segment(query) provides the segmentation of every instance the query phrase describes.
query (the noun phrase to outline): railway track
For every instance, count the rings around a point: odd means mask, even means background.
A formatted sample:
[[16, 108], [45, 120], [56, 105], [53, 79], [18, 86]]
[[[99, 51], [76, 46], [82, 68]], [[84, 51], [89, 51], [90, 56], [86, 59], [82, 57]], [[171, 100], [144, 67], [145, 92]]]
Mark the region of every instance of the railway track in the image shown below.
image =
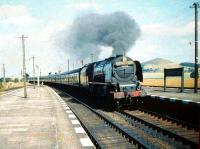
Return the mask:
[[150, 116], [157, 117], [159, 119], [170, 121], [172, 123], [177, 124], [175, 125], [180, 125], [185, 128], [189, 130], [192, 129], [196, 131], [198, 131], [198, 128], [190, 123], [180, 120], [176, 119], [166, 115], [157, 113], [155, 112], [150, 111], [145, 109], [139, 108], [137, 108], [137, 110], [143, 113], [146, 113], [148, 115], [152, 115]]
[[196, 148], [198, 147], [194, 145], [184, 140], [184, 141], [180, 139], [178, 140], [173, 137], [169, 136], [169, 134], [161, 130], [157, 131], [159, 130], [155, 129], [146, 123], [142, 123], [141, 121], [135, 120], [128, 118], [125, 115], [118, 112], [111, 112], [99, 111], [102, 113], [106, 116], [107, 116], [107, 119], [111, 119], [113, 122], [119, 126], [123, 126], [123, 129], [128, 131], [126, 132], [134, 132], [135, 134], [135, 138], [143, 138], [138, 141], [142, 141], [144, 145], [145, 144], [147, 148], [189, 148]]
[[117, 148], [121, 149], [132, 148], [138, 148], [138, 146], [133, 144], [129, 142], [129, 140], [124, 137], [118, 132], [116, 130], [109, 126], [109, 122], [105, 119], [97, 114], [94, 110], [86, 105], [75, 98], [74, 97], [70, 98], [69, 95], [60, 91], [56, 90], [56, 91], [68, 105], [70, 108], [72, 110], [79, 120], [84, 128], [96, 147], [97, 148]]
[[[176, 136], [172, 133], [169, 133], [170, 126], [168, 130], [166, 127], [161, 127], [161, 123], [156, 122], [155, 117], [153, 122], [148, 122], [154, 119], [151, 119], [144, 114], [142, 120], [140, 116], [142, 117], [142, 113], [136, 112], [133, 115], [132, 111], [119, 111], [109, 112], [99, 109], [94, 109], [83, 103], [78, 99], [74, 97], [70, 98], [68, 94], [62, 92], [60, 95], [68, 104], [72, 110], [79, 119], [85, 129], [93, 142], [97, 148], [157, 148], [197, 148], [196, 144], [186, 137], [180, 137], [180, 134]], [[72, 98], [77, 100], [75, 102]], [[168, 123], [164, 123], [163, 126]], [[174, 130], [176, 129], [174, 126]]]
[[199, 132], [194, 129], [187, 129], [189, 128], [185, 126], [170, 120], [165, 117], [164, 118], [159, 115], [160, 116], [152, 115], [150, 114], [140, 110], [120, 110], [116, 112], [122, 115], [129, 123], [133, 124], [133, 121], [137, 121], [149, 127], [150, 128], [162, 133], [164, 135], [170, 136], [169, 137], [181, 142], [184, 144], [188, 144], [191, 148], [197, 148], [199, 136]]

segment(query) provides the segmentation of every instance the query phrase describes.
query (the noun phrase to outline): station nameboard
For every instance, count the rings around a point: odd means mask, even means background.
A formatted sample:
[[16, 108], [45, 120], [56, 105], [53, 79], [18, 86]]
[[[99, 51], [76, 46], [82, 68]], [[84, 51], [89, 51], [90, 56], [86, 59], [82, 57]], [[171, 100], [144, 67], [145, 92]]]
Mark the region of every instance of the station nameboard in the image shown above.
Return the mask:
[[167, 76], [182, 76], [183, 74], [183, 67], [181, 68], [176, 68], [164, 69], [164, 74], [165, 78]]
[[181, 87], [180, 92], [183, 92], [184, 90], [184, 67], [180, 67], [182, 68], [176, 68], [164, 69], [164, 91], [166, 91], [166, 78], [169, 77], [180, 76], [181, 78]]

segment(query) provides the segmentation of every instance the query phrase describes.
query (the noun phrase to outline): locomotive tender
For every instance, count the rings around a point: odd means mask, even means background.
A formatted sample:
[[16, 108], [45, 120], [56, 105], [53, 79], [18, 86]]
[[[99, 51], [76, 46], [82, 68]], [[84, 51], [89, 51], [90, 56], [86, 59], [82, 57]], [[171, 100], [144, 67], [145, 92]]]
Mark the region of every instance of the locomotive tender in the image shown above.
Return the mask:
[[134, 61], [130, 58], [122, 55], [117, 56], [108, 58], [104, 60], [87, 64], [81, 68], [59, 74], [55, 74], [42, 77], [40, 77], [40, 80], [45, 83], [46, 82], [58, 83], [76, 86], [82, 87], [87, 90], [94, 95], [101, 97], [109, 97], [113, 101], [118, 104], [131, 104], [134, 97], [138, 97], [145, 96], [146, 92], [142, 88], [140, 84], [143, 80], [143, 77], [141, 65], [138, 61]]

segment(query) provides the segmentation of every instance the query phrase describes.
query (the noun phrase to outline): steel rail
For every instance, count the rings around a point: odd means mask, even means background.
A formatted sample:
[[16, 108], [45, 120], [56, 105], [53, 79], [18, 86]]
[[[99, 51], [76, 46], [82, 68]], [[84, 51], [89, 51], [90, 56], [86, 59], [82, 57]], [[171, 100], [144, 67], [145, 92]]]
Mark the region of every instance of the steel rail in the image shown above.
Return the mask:
[[[69, 96], [86, 107], [87, 108], [94, 113], [107, 124], [111, 127], [113, 128], [124, 136], [124, 138], [128, 139], [129, 141], [130, 142], [135, 145], [136, 143], [139, 149], [140, 148], [151, 148], [147, 142], [141, 137], [135, 133], [133, 132], [128, 131], [124, 126], [121, 126], [121, 125], [114, 122], [108, 118], [108, 117], [101, 113], [96, 110], [95, 110], [81, 101], [76, 97], [74, 97], [74, 96], [62, 91], [62, 92], [68, 96]], [[95, 140], [95, 138], [93, 134], [91, 134], [89, 130], [85, 127], [84, 127], [84, 123], [83, 126], [85, 129], [86, 128], [87, 132], [91, 135], [88, 136], [92, 137], [91, 140], [94, 141], [93, 143], [98, 145], [97, 146], [98, 148], [102, 148], [100, 144], [96, 141]], [[76, 114], [75, 115], [78, 117]]]
[[156, 130], [164, 132], [162, 133], [165, 134], [176, 139], [178, 141], [180, 141], [185, 144], [189, 144], [192, 148], [197, 148], [198, 146], [198, 144], [181, 136], [177, 134], [173, 133], [173, 132], [158, 126], [153, 124], [153, 123], [147, 121], [141, 118], [139, 118], [136, 116], [130, 114], [121, 110], [116, 111], [120, 114], [124, 115], [125, 117], [129, 117], [126, 120], [133, 124], [133, 122], [132, 122], [134, 119], [140, 122], [141, 123], [142, 123], [149, 126], [150, 127]]

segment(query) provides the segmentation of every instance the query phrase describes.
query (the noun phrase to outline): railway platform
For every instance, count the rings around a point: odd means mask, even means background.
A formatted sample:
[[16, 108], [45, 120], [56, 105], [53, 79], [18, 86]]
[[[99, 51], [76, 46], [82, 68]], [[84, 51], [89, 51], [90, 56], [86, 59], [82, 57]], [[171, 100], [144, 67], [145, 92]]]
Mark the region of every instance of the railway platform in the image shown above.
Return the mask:
[[28, 97], [26, 98], [23, 97], [23, 89], [19, 89], [0, 95], [0, 149], [40, 149], [38, 148], [46, 149], [60, 149], [64, 148], [73, 149], [80, 149], [84, 148], [88, 149], [95, 148], [85, 131], [76, 117], [65, 102], [50, 88], [46, 86], [36, 87], [34, 90], [33, 86], [28, 86], [27, 91]]
[[160, 87], [144, 87], [144, 88], [147, 93], [147, 95], [154, 96], [158, 96], [167, 98], [172, 99], [183, 100], [187, 101], [191, 101], [200, 103], [200, 90], [198, 90], [198, 93], [194, 93], [194, 90], [192, 89], [184, 89], [184, 92], [179, 92], [181, 91], [177, 88], [167, 88], [167, 89], [164, 93], [164, 89]]

